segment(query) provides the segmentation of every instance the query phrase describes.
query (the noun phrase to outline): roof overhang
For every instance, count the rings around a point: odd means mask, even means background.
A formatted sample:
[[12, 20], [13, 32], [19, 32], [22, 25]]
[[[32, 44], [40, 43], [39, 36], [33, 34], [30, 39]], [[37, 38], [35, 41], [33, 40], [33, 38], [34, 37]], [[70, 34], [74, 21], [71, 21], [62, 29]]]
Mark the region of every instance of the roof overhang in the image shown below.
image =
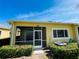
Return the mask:
[[32, 21], [20, 20], [12, 20], [7, 23], [12, 24], [16, 22], [21, 22], [32, 23], [47, 23], [54, 24], [52, 23], [61, 24], [66, 24], [75, 25], [79, 25], [79, 23], [69, 23], [61, 22], [57, 22], [47, 21], [49, 22], [43, 21]]

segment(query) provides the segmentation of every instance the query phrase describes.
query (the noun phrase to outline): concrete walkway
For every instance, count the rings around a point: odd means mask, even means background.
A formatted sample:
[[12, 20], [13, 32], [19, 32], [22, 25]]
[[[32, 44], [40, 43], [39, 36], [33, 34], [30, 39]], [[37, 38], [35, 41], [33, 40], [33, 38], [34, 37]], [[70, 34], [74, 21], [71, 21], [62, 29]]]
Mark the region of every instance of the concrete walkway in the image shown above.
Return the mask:
[[48, 59], [48, 58], [45, 53], [44, 50], [35, 50], [33, 53], [32, 58], [37, 59]]
[[25, 56], [17, 58], [12, 58], [15, 59], [48, 59], [48, 58], [45, 53], [44, 50], [35, 50], [32, 55], [32, 56], [27, 57]]

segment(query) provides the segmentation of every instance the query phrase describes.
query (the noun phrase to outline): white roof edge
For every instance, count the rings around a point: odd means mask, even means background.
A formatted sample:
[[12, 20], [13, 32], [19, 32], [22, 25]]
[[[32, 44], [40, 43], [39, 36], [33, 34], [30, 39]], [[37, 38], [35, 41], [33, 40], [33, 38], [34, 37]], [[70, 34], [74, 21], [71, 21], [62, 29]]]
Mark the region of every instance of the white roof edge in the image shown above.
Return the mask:
[[47, 21], [34, 21], [22, 20], [12, 20], [8, 21], [9, 23], [18, 22], [31, 22], [42, 23], [56, 23], [67, 24], [79, 25], [79, 23], [71, 23], [67, 22], [69, 23], [65, 22], [59, 22]]

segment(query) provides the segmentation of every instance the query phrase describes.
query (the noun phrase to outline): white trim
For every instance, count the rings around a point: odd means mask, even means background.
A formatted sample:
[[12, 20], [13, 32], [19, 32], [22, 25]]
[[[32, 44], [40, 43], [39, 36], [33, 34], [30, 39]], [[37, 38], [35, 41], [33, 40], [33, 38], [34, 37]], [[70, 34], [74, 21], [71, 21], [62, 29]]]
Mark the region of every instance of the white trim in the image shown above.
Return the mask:
[[15, 41], [18, 42], [34, 42], [31, 40], [29, 41]]
[[[36, 48], [42, 48], [42, 30], [34, 30], [33, 33], [33, 47]], [[35, 31], [40, 31], [41, 33], [41, 45], [37, 46], [35, 44]], [[40, 39], [39, 38], [39, 40], [40, 40]]]
[[[52, 28], [52, 38], [57, 39], [69, 39], [70, 37], [69, 29], [67, 28]], [[53, 34], [53, 30], [67, 30], [68, 34], [68, 37], [57, 37], [55, 38]]]

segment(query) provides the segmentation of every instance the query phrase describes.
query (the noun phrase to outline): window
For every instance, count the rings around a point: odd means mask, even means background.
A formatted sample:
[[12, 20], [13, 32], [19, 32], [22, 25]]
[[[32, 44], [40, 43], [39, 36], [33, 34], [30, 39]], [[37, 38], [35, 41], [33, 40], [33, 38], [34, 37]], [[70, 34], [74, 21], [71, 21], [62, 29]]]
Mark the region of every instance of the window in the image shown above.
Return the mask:
[[28, 41], [33, 40], [33, 31], [31, 30], [27, 30], [26, 33], [26, 40]]
[[1, 36], [1, 32], [0, 30], [0, 34]]
[[68, 37], [68, 31], [63, 29], [62, 30], [58, 29], [60, 30], [53, 30], [53, 34], [54, 38], [59, 38], [64, 37]]

